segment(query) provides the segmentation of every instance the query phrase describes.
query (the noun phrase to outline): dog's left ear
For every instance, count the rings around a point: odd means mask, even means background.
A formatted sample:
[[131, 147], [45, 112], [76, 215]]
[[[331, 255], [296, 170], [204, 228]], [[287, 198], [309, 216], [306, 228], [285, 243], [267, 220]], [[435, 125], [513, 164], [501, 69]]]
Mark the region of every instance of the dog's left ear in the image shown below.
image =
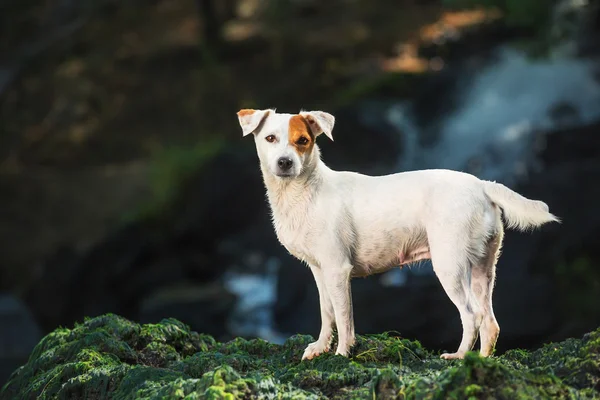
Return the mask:
[[273, 111], [269, 109], [265, 110], [243, 109], [237, 112], [237, 114], [241, 128], [242, 126], [243, 136], [245, 136], [255, 131], [266, 117]]
[[300, 112], [300, 115], [304, 117], [308, 123], [313, 133], [316, 137], [322, 133], [325, 133], [326, 136], [333, 141], [332, 131], [335, 123], [335, 117], [328, 113], [321, 111], [311, 111], [307, 112]]

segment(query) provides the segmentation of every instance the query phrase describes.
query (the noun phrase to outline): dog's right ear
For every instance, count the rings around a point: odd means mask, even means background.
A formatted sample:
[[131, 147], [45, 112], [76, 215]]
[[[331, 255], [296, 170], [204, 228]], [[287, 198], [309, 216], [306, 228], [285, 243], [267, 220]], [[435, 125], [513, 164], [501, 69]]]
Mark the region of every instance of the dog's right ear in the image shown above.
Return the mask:
[[319, 111], [301, 111], [300, 114], [302, 116], [306, 119], [308, 123], [310, 128], [315, 136], [319, 136], [321, 133], [325, 133], [328, 138], [333, 141], [332, 131], [335, 123], [335, 117], [327, 112]]
[[242, 126], [243, 136], [245, 136], [254, 132], [268, 115], [273, 111], [269, 109], [265, 110], [243, 109], [237, 112], [237, 114], [239, 121], [241, 128]]

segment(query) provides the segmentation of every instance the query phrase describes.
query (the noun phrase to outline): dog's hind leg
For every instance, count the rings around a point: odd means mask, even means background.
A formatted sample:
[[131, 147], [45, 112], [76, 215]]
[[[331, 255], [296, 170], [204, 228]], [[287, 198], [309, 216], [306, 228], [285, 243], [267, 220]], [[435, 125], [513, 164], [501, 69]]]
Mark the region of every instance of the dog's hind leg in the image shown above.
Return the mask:
[[493, 312], [492, 297], [495, 281], [495, 276], [496, 264], [499, 256], [503, 238], [503, 229], [500, 221], [496, 232], [488, 242], [486, 246], [486, 252], [481, 261], [473, 265], [471, 276], [471, 287], [473, 292], [482, 308], [484, 316], [479, 331], [481, 343], [481, 347], [480, 354], [485, 357], [491, 355], [494, 349], [499, 333], [500, 329]]
[[438, 238], [429, 238], [432, 264], [435, 272], [443, 288], [460, 313], [463, 331], [462, 339], [458, 349], [455, 353], [445, 353], [440, 356], [445, 359], [452, 359], [463, 358], [466, 353], [472, 349], [476, 341], [483, 315], [478, 303], [471, 290], [471, 265], [468, 252], [463, 243], [456, 243], [447, 239], [449, 238], [445, 235]]
[[325, 352], [329, 351], [331, 342], [333, 327], [335, 320], [334, 309], [325, 285], [322, 271], [319, 267], [311, 266], [310, 267], [314, 277], [319, 294], [321, 321], [321, 330], [318, 339], [307, 347], [301, 359], [311, 359]]

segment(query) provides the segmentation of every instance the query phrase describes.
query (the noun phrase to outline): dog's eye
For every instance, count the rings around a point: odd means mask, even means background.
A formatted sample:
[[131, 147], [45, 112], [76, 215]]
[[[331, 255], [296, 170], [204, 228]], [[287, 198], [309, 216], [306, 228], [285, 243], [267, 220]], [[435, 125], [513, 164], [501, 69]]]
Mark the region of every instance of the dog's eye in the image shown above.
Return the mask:
[[296, 142], [296, 144], [301, 145], [306, 145], [308, 143], [308, 139], [305, 137], [300, 137]]
[[265, 138], [269, 143], [273, 143], [275, 140], [277, 138], [273, 135], [269, 135]]

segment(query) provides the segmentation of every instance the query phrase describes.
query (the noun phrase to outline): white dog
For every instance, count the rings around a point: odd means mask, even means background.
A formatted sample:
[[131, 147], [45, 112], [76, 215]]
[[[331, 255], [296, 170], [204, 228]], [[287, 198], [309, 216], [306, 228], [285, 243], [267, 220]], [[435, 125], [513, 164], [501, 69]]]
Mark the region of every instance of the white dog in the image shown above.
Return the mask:
[[549, 213], [546, 203], [527, 199], [500, 184], [481, 180], [469, 174], [447, 170], [428, 170], [407, 172], [375, 177], [349, 172], [333, 171], [322, 162], [315, 140], [322, 132], [331, 139], [335, 118], [330, 114], [320, 111], [302, 112], [296, 115], [277, 113], [273, 110], [244, 110], [237, 113], [244, 137], [253, 132], [277, 238], [292, 255], [308, 264], [314, 276], [319, 294], [322, 325], [318, 339], [306, 348], [302, 359], [310, 359], [329, 350], [335, 323], [338, 334], [337, 354], [347, 356], [355, 338], [350, 279], [388, 271], [394, 267], [420, 260], [431, 259], [434, 270], [445, 291], [460, 313], [463, 329], [462, 340], [456, 353], [441, 355], [446, 359], [462, 358], [474, 345], [478, 335], [481, 339], [481, 355], [490, 356], [500, 331], [492, 307], [492, 295], [495, 279], [495, 268], [503, 238], [502, 210], [508, 226], [523, 230], [559, 219]]

